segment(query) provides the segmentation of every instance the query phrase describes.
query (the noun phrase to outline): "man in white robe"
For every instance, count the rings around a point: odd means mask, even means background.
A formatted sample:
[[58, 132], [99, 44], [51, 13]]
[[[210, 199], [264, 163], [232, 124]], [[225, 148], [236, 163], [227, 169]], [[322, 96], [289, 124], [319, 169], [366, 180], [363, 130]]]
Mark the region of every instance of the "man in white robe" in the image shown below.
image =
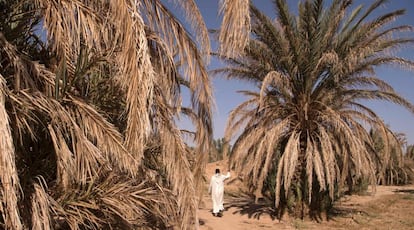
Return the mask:
[[221, 216], [220, 212], [224, 210], [223, 202], [224, 186], [224, 180], [225, 180], [230, 177], [230, 172], [229, 172], [225, 175], [220, 174], [220, 170], [216, 169], [215, 173], [211, 178], [208, 192], [211, 193], [213, 204], [213, 215], [216, 216]]

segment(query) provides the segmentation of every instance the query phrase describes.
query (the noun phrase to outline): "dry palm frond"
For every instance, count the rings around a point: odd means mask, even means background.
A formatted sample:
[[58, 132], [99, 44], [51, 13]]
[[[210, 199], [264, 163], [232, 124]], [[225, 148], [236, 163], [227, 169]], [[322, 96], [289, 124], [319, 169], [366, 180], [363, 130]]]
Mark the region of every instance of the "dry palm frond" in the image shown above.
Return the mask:
[[7, 91], [15, 112], [11, 114], [11, 118], [16, 122], [19, 135], [19, 140], [20, 142], [24, 132], [26, 132], [30, 134], [33, 139], [35, 135], [30, 123], [37, 120], [36, 115], [31, 112], [32, 108], [31, 103], [20, 102], [18, 93], [20, 90], [29, 91], [26, 89], [31, 88], [34, 90], [41, 90], [48, 94], [52, 95], [55, 75], [49, 71], [43, 66], [38, 63], [29, 60], [26, 56], [19, 53], [16, 47], [15, 47], [4, 38], [2, 33], [0, 31], [0, 40], [3, 54], [5, 54], [6, 63], [10, 63], [4, 73], [13, 73], [13, 79], [9, 79], [7, 82], [14, 91]]
[[[110, 174], [101, 181], [95, 181], [82, 187], [77, 187], [69, 189], [71, 193], [65, 193], [61, 196], [55, 199], [49, 197], [54, 218], [58, 220], [60, 225], [67, 224], [72, 229], [78, 229], [84, 227], [95, 229], [107, 228], [112, 225], [125, 229], [126, 228], [136, 229], [137, 228], [170, 226], [174, 224], [177, 220], [171, 204], [175, 203], [168, 194], [169, 192], [160, 188], [156, 185], [145, 181], [141, 182], [124, 177]], [[173, 215], [165, 215], [170, 212]]]
[[[318, 164], [317, 163], [314, 171], [314, 159], [316, 159], [315, 154], [319, 154], [318, 153], [315, 149], [315, 143], [308, 134], [307, 136], [307, 143], [309, 143], [306, 147], [305, 152], [306, 150], [305, 156], [306, 166], [306, 170], [308, 174], [307, 176], [307, 180], [308, 186], [309, 186], [308, 191], [312, 191], [313, 186], [314, 174], [316, 171], [320, 171], [317, 173], [321, 174], [320, 170], [320, 165]], [[319, 181], [321, 189], [326, 189], [325, 185], [324, 178], [323, 176], [319, 175], [319, 178], [323, 181]], [[312, 192], [309, 192], [308, 197], [309, 202], [313, 201], [312, 200]]]
[[[68, 68], [68, 74], [70, 78], [74, 68], [71, 64], [77, 57], [77, 51], [81, 45], [81, 40], [87, 47], [96, 49], [99, 54], [114, 48], [123, 47], [119, 52], [114, 53], [115, 58], [114, 62], [119, 68], [118, 74], [122, 83], [126, 90], [126, 98], [128, 115], [126, 135], [126, 142], [128, 148], [139, 162], [142, 157], [145, 138], [148, 134], [150, 126], [148, 115], [148, 100], [151, 104], [152, 87], [154, 82], [154, 71], [149, 59], [148, 47], [144, 29], [144, 23], [138, 11], [137, 6], [132, 6], [128, 3], [123, 1], [116, 3], [112, 1], [108, 4], [89, 4], [82, 1], [73, 1], [70, 3], [62, 1], [57, 4], [47, 1], [35, 1], [43, 11], [46, 16], [44, 19], [44, 25], [47, 29], [49, 37], [54, 40], [55, 48], [59, 57], [61, 58]], [[105, 16], [105, 12], [112, 20], [106, 20], [100, 16]], [[137, 97], [135, 92], [140, 92], [143, 96]], [[98, 16], [98, 12], [103, 13]]]
[[[290, 84], [290, 82], [288, 78], [282, 74], [279, 73], [275, 71], [270, 71], [264, 78], [261, 86], [260, 95], [260, 103], [259, 108], [265, 107], [266, 101], [265, 95], [267, 95], [267, 90], [269, 86], [272, 87], [272, 86], [277, 87], [280, 85], [286, 85]], [[293, 93], [284, 91], [285, 95], [293, 95], [291, 94]]]
[[[171, 189], [178, 198], [178, 209], [176, 213], [180, 215], [181, 223], [180, 228], [184, 229], [188, 228], [198, 222], [196, 214], [197, 203], [195, 189], [202, 186], [203, 166], [206, 162], [206, 158], [209, 146], [207, 146], [211, 137], [211, 127], [209, 122], [210, 118], [208, 106], [204, 103], [198, 107], [193, 105], [193, 109], [189, 109], [183, 108], [183, 112], [190, 117], [195, 124], [196, 130], [194, 141], [196, 143], [195, 156], [189, 157], [189, 153], [187, 147], [181, 139], [180, 132], [175, 126], [173, 117], [177, 111], [171, 103], [172, 99], [167, 95], [163, 94], [169, 87], [162, 81], [155, 88], [156, 102], [153, 108], [154, 113], [152, 117], [157, 118], [153, 122], [156, 137], [159, 138], [160, 160], [163, 168], [167, 173], [166, 178]], [[196, 159], [191, 168], [189, 158]], [[191, 82], [186, 81], [191, 89]], [[196, 171], [193, 176], [192, 168]], [[200, 173], [197, 179], [197, 171]]]
[[407, 147], [405, 156], [410, 159], [413, 160], [414, 160], [414, 146], [412, 145], [411, 145], [407, 146]]
[[[119, 28], [121, 37], [121, 47], [128, 51], [119, 53], [119, 63], [121, 67], [120, 77], [120, 81], [127, 92], [126, 97], [128, 115], [125, 142], [129, 151], [140, 161], [143, 156], [144, 145], [145, 141], [149, 134], [150, 130], [149, 109], [152, 105], [153, 101], [153, 89], [155, 81], [154, 70], [150, 60], [149, 50], [145, 33], [144, 24], [143, 20], [138, 11], [137, 6], [132, 6], [132, 11], [127, 8], [131, 7], [126, 4], [119, 4], [112, 2], [111, 4], [115, 12], [120, 12], [120, 14], [115, 14], [114, 22], [115, 26]], [[141, 96], [136, 96], [138, 91]]]
[[40, 183], [38, 184], [34, 184], [34, 193], [32, 197], [32, 229], [36, 230], [51, 229], [52, 229], [51, 219], [50, 214], [50, 209], [49, 198], [46, 192], [44, 187], [42, 185], [41, 179], [39, 179]]
[[250, 2], [247, 0], [222, 0], [221, 3], [220, 10], [223, 14], [223, 21], [221, 26], [219, 38], [220, 46], [220, 54], [226, 57], [230, 58], [239, 56], [243, 54], [244, 49], [248, 44], [250, 29], [250, 23], [249, 6]]
[[[97, 146], [106, 156], [108, 162], [114, 162], [113, 166], [127, 171], [134, 176], [138, 169], [137, 163], [130, 155], [122, 145], [121, 136], [107, 121], [92, 108], [78, 99], [71, 97], [75, 108], [78, 112], [73, 114], [74, 118], [80, 118], [76, 120], [81, 128], [86, 127], [84, 133], [93, 142], [98, 141]], [[16, 104], [16, 109], [20, 109], [17, 105], [22, 105], [22, 113], [30, 108], [33, 110], [38, 110], [43, 111], [44, 114], [53, 114], [57, 111], [61, 111], [56, 117], [62, 118], [72, 116], [72, 115], [64, 112], [65, 109], [61, 107], [55, 101], [55, 105], [49, 103], [47, 98], [34, 98], [23, 92], [24, 97], [20, 97], [10, 94], [12, 104]], [[41, 66], [37, 64], [32, 64], [30, 68], [33, 74], [41, 80], [46, 90], [53, 88], [55, 82], [51, 80], [53, 74], [49, 72]], [[58, 135], [62, 142], [58, 145], [65, 149], [68, 154], [63, 154], [58, 156], [67, 156], [60, 163], [66, 162], [65, 167], [58, 167], [61, 169], [66, 168], [67, 170], [72, 169], [73, 163], [69, 164], [71, 157], [70, 147], [66, 146], [62, 133]], [[27, 130], [29, 130], [30, 126], [26, 124]], [[51, 136], [57, 138], [56, 133]], [[28, 123], [24, 119], [22, 123]], [[66, 178], [73, 178], [71, 175]], [[25, 127], [17, 126], [21, 129]], [[39, 104], [35, 102], [39, 100]], [[16, 117], [20, 118], [23, 116], [18, 116]], [[67, 184], [66, 182], [62, 184]]]
[[48, 128], [55, 150], [57, 153], [57, 161], [58, 159], [57, 168], [57, 180], [58, 184], [64, 188], [68, 188], [72, 184], [75, 179], [74, 174], [76, 169], [74, 160], [72, 157], [72, 153], [62, 135], [60, 132], [56, 132], [50, 125]]
[[[64, 165], [60, 170], [67, 179], [75, 181], [79, 183], [87, 183], [91, 178], [95, 178], [100, 170], [109, 170], [110, 168], [109, 162], [104, 158], [103, 154], [85, 135], [67, 111], [58, 104], [57, 103], [49, 109], [55, 109], [49, 111], [52, 118], [51, 124], [49, 126], [49, 130], [51, 134], [56, 133], [57, 139], [53, 139], [54, 141], [55, 147], [60, 146], [62, 147], [55, 149], [57, 157], [64, 156], [65, 161], [61, 161], [71, 163], [68, 165]], [[72, 172], [66, 173], [66, 170], [73, 170]], [[65, 166], [73, 166], [70, 168]]]
[[335, 170], [335, 166], [337, 163], [335, 158], [336, 158], [332, 148], [332, 144], [331, 140], [333, 139], [324, 127], [320, 126], [319, 125], [320, 131], [320, 139], [321, 147], [320, 145], [321, 150], [320, 152], [322, 156], [323, 164], [320, 166], [323, 167], [325, 171], [325, 176], [327, 184], [330, 197], [333, 201], [334, 198], [335, 186], [336, 179], [339, 178], [336, 171]]
[[[277, 153], [274, 148], [275, 144], [279, 142], [279, 141], [285, 134], [283, 130], [289, 122], [288, 118], [287, 120], [282, 121], [277, 125], [269, 130], [266, 130], [264, 135], [263, 142], [264, 142], [263, 151], [267, 151], [264, 164], [258, 165], [258, 168], [253, 168], [253, 176], [257, 172], [261, 172], [257, 180], [253, 180], [253, 183], [257, 185], [256, 193], [259, 194], [262, 190], [264, 181], [266, 178], [270, 169], [270, 165], [276, 158], [274, 155]], [[258, 148], [257, 155], [259, 156], [263, 154]], [[237, 155], [233, 157], [237, 160]], [[257, 159], [254, 161], [258, 161]]]
[[[7, 219], [6, 218], [6, 214], [4, 210], [3, 205], [0, 205], [0, 211], [2, 219], [2, 221], [0, 223], [0, 227], [5, 228], [5, 224], [3, 220]], [[2, 190], [0, 190], [0, 197], [2, 201], [3, 199]]]
[[[0, 181], [1, 185], [0, 192], [2, 198], [1, 207], [6, 212], [2, 212], [6, 228], [15, 229], [23, 229], [19, 213], [18, 204], [19, 194], [18, 190], [19, 186], [19, 181], [18, 174], [15, 162], [15, 152], [9, 119], [5, 105], [6, 87], [4, 78], [0, 73], [0, 128], [2, 136], [0, 143], [0, 165], [1, 169], [0, 176]], [[0, 47], [3, 47], [2, 41], [0, 36]]]
[[171, 189], [178, 198], [178, 212], [182, 220], [180, 228], [185, 229], [198, 221], [197, 216], [194, 216], [197, 207], [195, 191], [193, 186], [194, 184], [194, 179], [187, 156], [187, 150], [181, 138], [179, 130], [174, 127], [171, 111], [167, 108], [160, 106], [157, 116], [160, 121], [156, 123], [158, 125], [157, 130], [159, 130], [159, 134], [162, 159], [166, 172], [168, 173], [167, 178], [171, 184]]
[[[167, 55], [172, 57], [174, 53], [179, 59], [177, 66], [183, 69], [183, 81], [185, 81], [191, 93], [191, 98], [192, 108], [198, 119], [194, 120], [197, 134], [195, 141], [198, 146], [197, 153], [207, 152], [210, 144], [212, 131], [211, 124], [211, 102], [212, 92], [208, 77], [202, 58], [195, 45], [191, 41], [190, 37], [185, 30], [180, 24], [165, 7], [157, 1], [145, 1], [145, 9], [150, 12], [146, 15], [149, 22], [149, 27], [156, 31], [160, 31], [159, 40], [165, 41], [163, 46]], [[195, 8], [191, 0], [185, 3], [181, 3], [184, 9]], [[201, 52], [208, 52], [209, 46], [206, 46]], [[198, 40], [204, 40], [201, 44], [206, 44], [207, 40], [203, 37]], [[204, 32], [197, 36], [204, 37]], [[199, 18], [197, 10], [194, 15]], [[161, 83], [158, 78], [156, 83]], [[165, 95], [167, 100], [169, 100], [168, 95]], [[158, 56], [166, 56], [158, 54]], [[167, 73], [172, 71], [167, 71]]]
[[94, 109], [89, 105], [77, 98], [71, 97], [71, 101], [74, 105], [74, 111], [72, 117], [76, 118], [77, 122], [87, 137], [91, 139], [92, 142], [96, 143], [97, 148], [101, 150], [108, 162], [112, 162], [113, 167], [117, 167], [122, 171], [129, 173], [132, 177], [136, 177], [138, 172], [139, 166], [137, 160], [132, 157], [132, 156], [125, 148], [122, 144], [122, 135], [118, 132], [114, 126], [107, 121]]
[[[175, 0], [176, 3], [180, 5], [184, 12], [188, 22], [189, 22], [195, 33], [193, 34], [197, 37], [197, 41], [200, 43], [201, 47], [200, 50], [202, 54], [209, 54], [210, 50], [210, 43], [207, 28], [200, 12], [194, 0]], [[173, 23], [174, 20], [172, 18], [169, 20], [167, 20], [163, 23], [168, 24]], [[146, 14], [149, 15], [154, 15], [152, 14]], [[168, 25], [167, 27], [164, 28], [168, 28]], [[205, 56], [208, 57], [209, 55]]]
[[283, 153], [284, 158], [283, 163], [283, 168], [284, 172], [283, 173], [284, 189], [286, 193], [286, 197], [292, 182], [299, 158], [299, 141], [300, 133], [298, 132], [294, 132], [292, 133], [291, 133]]
[[71, 183], [76, 182], [81, 183], [85, 183], [92, 178], [95, 178], [99, 170], [109, 170], [110, 166], [109, 161], [105, 159], [101, 150], [96, 147], [81, 130], [77, 123], [67, 110], [58, 102], [53, 99], [47, 98], [40, 94], [36, 95], [30, 95], [24, 92], [20, 92], [21, 97], [18, 99], [21, 101], [28, 100], [24, 103], [30, 104], [37, 110], [50, 115], [51, 121], [48, 127], [51, 138], [54, 145], [58, 161], [57, 168], [58, 180], [63, 187], [69, 187]]

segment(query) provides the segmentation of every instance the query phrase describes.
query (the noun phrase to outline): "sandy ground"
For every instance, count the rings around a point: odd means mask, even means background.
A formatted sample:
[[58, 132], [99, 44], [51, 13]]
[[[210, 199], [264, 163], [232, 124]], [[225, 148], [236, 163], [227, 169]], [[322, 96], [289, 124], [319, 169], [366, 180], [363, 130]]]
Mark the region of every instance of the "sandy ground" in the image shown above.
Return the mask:
[[[414, 185], [404, 186], [377, 186], [375, 193], [364, 195], [358, 195], [346, 196], [336, 203], [333, 213], [328, 221], [323, 221], [319, 223], [309, 220], [293, 219], [285, 216], [281, 221], [271, 217], [271, 210], [264, 205], [256, 205], [250, 197], [235, 196], [241, 185], [235, 180], [232, 181], [228, 181], [225, 188], [226, 192], [224, 205], [226, 209], [221, 217], [214, 217], [211, 213], [212, 203], [207, 191], [204, 192], [203, 201], [199, 210], [200, 226], [200, 230], [244, 230], [267, 229], [371, 229], [396, 229], [400, 230], [410, 229], [414, 229]], [[207, 168], [207, 172], [214, 171], [215, 167], [223, 167], [223, 164], [210, 164]]]

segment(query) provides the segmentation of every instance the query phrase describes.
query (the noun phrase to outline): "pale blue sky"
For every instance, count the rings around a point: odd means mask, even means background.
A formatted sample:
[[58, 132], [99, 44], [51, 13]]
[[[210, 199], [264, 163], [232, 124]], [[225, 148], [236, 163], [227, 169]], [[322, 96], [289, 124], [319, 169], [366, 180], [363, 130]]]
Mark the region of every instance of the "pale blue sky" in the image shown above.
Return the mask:
[[[216, 77], [213, 80], [213, 84], [216, 106], [213, 119], [214, 125], [214, 137], [217, 138], [223, 137], [226, 121], [231, 110], [246, 99], [235, 91], [246, 89], [254, 89], [253, 86], [247, 83]], [[405, 133], [407, 137], [408, 144], [414, 144], [414, 115], [409, 112], [404, 108], [385, 102], [367, 102], [366, 104], [379, 114], [390, 127], [393, 131]], [[396, 91], [412, 103], [414, 103], [414, 71], [409, 71], [397, 69], [389, 66], [378, 68], [377, 75], [393, 86]], [[219, 0], [196, 0], [200, 10], [205, 19], [206, 24], [209, 29], [217, 29], [220, 25], [221, 19], [218, 13], [218, 4]], [[409, 24], [414, 25], [414, 1], [410, 0], [391, 0], [377, 12], [381, 14], [397, 9], [405, 8], [407, 10], [406, 14], [394, 23], [401, 24]], [[253, 0], [253, 3], [270, 17], [274, 18], [276, 14], [271, 0]], [[414, 44], [412, 47], [403, 49], [400, 54], [404, 57], [414, 60]], [[353, 3], [352, 9], [361, 4], [368, 5], [375, 1], [369, 0], [358, 0]], [[213, 58], [208, 68], [213, 69], [219, 66], [220, 62]], [[297, 9], [298, 0], [289, 0], [290, 6], [293, 10]], [[408, 34], [413, 37], [414, 33]]]

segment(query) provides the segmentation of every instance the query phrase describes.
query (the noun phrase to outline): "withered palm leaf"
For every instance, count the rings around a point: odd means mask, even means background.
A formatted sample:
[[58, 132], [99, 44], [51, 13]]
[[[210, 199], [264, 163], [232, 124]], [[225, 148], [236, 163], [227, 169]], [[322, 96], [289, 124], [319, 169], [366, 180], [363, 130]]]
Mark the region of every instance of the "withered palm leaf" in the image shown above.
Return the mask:
[[[83, 186], [68, 188], [68, 192], [63, 193], [54, 198], [47, 194], [45, 187], [42, 182], [35, 184], [35, 194], [32, 198], [33, 205], [32, 210], [34, 229], [48, 229], [46, 225], [51, 225], [62, 228], [79, 229], [83, 226], [92, 229], [123, 228], [129, 228], [133, 229], [140, 228], [148, 228], [152, 227], [165, 228], [174, 225], [174, 221], [178, 220], [173, 208], [175, 202], [168, 190], [163, 190], [154, 183], [142, 182], [126, 177], [111, 174], [106, 176], [102, 175], [102, 181], [93, 181], [89, 184]], [[54, 213], [53, 218], [49, 213]], [[166, 213], [170, 213], [169, 217]]]
[[249, 34], [251, 29], [251, 25], [249, 11], [249, 0], [224, 0], [219, 2], [221, 3], [220, 10], [223, 15], [223, 19], [220, 30], [219, 39], [220, 48], [219, 50], [221, 55], [228, 57], [238, 57], [243, 54], [244, 49], [247, 45], [249, 40]]

